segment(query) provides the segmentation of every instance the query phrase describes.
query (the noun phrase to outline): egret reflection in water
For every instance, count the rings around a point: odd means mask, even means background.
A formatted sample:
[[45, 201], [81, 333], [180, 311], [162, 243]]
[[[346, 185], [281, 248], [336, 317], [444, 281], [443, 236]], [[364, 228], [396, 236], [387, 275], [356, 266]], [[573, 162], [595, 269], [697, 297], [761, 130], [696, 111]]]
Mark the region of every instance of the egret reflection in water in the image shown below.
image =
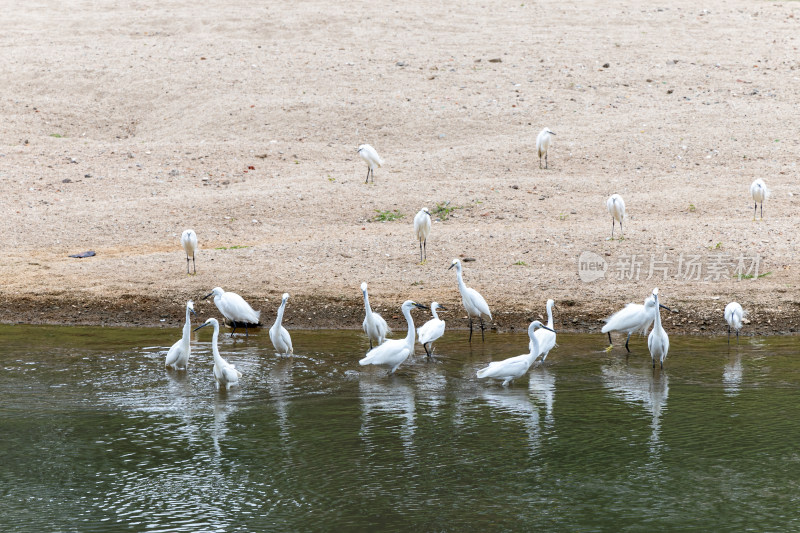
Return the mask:
[[552, 426], [554, 421], [553, 416], [553, 411], [555, 399], [555, 375], [546, 368], [541, 366], [533, 369], [529, 374], [529, 385], [528, 389], [531, 397], [535, 400], [537, 404], [545, 407], [545, 422], [548, 426]]
[[401, 376], [379, 377], [363, 373], [359, 378], [359, 394], [361, 406], [361, 415], [362, 421], [360, 433], [362, 439], [369, 451], [373, 449], [375, 438], [373, 434], [373, 426], [382, 425], [372, 419], [381, 415], [392, 416], [399, 420], [398, 430], [399, 438], [406, 453], [413, 455], [413, 441], [416, 429], [416, 411], [414, 390]]
[[742, 377], [743, 372], [742, 365], [742, 358], [741, 354], [737, 354], [730, 357], [729, 362], [724, 366], [722, 379], [724, 390], [727, 395], [733, 396], [738, 395], [741, 387]]
[[665, 372], [652, 369], [649, 365], [639, 366], [633, 366], [620, 362], [602, 367], [602, 373], [605, 386], [621, 399], [627, 403], [637, 406], [641, 405], [652, 418], [651, 425], [652, 431], [650, 439], [652, 451], [660, 442], [660, 419], [666, 407], [669, 389], [668, 385], [669, 379]]
[[537, 406], [531, 402], [529, 391], [518, 388], [492, 388], [484, 388], [481, 392], [482, 399], [496, 412], [502, 412], [504, 416], [509, 415], [520, 422], [528, 437], [528, 444], [532, 453], [539, 449], [541, 440], [540, 413]]

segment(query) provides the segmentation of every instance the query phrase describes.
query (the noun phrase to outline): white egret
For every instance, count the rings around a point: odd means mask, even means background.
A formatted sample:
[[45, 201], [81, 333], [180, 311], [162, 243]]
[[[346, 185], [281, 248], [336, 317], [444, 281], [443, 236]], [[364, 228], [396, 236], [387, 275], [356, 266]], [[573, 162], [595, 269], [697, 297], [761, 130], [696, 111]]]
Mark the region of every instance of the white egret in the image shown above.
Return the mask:
[[[650, 295], [644, 300], [644, 305], [632, 303], [627, 304], [626, 307], [606, 319], [606, 323], [603, 327], [601, 331], [608, 334], [609, 344], [607, 351], [610, 351], [613, 346], [610, 333], [613, 331], [628, 333], [625, 345], [627, 351], [631, 353], [628, 344], [631, 335], [634, 333], [646, 334], [648, 329], [655, 319], [656, 309], [655, 299]], [[671, 311], [668, 307], [659, 304], [660, 307]]]
[[361, 286], [364, 302], [366, 315], [362, 325], [363, 330], [370, 340], [370, 349], [373, 349], [373, 341], [376, 346], [381, 344], [385, 341], [387, 336], [391, 331], [386, 322], [378, 313], [372, 311], [369, 302], [367, 290], [367, 283], [363, 282]]
[[541, 162], [543, 155], [545, 160], [545, 168], [548, 168], [547, 163], [548, 150], [551, 142], [551, 136], [557, 135], [548, 128], [544, 128], [538, 135], [536, 141], [536, 147], [538, 152], [539, 160], [539, 167], [541, 170]]
[[493, 319], [488, 305], [483, 297], [475, 290], [466, 286], [463, 280], [461, 262], [457, 259], [453, 259], [452, 263], [448, 270], [456, 266], [458, 286], [462, 299], [462, 303], [468, 315], [470, 330], [469, 342], [471, 342], [473, 322], [473, 318], [479, 318], [482, 336], [482, 340], [485, 340], [484, 335], [485, 326], [483, 317], [488, 315], [489, 321]]
[[[418, 331], [418, 340], [425, 349], [427, 356], [430, 358], [432, 354], [432, 343], [443, 335], [445, 328], [445, 322], [438, 317], [437, 308], [446, 311], [447, 309], [436, 302], [432, 302], [430, 308], [433, 318], [420, 327]], [[428, 344], [431, 345], [429, 350]]]
[[233, 330], [231, 336], [235, 333], [236, 327], [241, 324], [244, 324], [246, 329], [246, 336], [249, 336], [248, 325], [252, 324], [255, 325], [259, 324], [260, 316], [260, 311], [256, 311], [238, 294], [231, 292], [226, 292], [221, 287], [216, 287], [207, 295], [202, 299], [206, 299], [213, 295], [215, 304], [221, 313], [229, 320], [233, 323]]
[[289, 293], [284, 293], [282, 296], [282, 300], [277, 313], [276, 321], [269, 331], [269, 335], [274, 347], [279, 354], [293, 354], [293, 348], [291, 338], [289, 332], [282, 325], [282, 321], [286, 305], [289, 297]]
[[653, 289], [653, 296], [655, 303], [655, 320], [653, 328], [648, 337], [648, 346], [653, 364], [654, 369], [656, 358], [659, 358], [661, 368], [663, 369], [663, 362], [667, 356], [669, 348], [669, 338], [661, 323], [658, 295], [658, 288]]
[[522, 376], [526, 373], [538, 355], [540, 348], [535, 332], [537, 328], [542, 328], [552, 330], [538, 321], [534, 321], [529, 325], [528, 332], [530, 340], [529, 345], [530, 349], [529, 353], [513, 357], [500, 361], [491, 362], [488, 366], [478, 371], [476, 376], [480, 379], [486, 378], [503, 379], [502, 386], [507, 386], [512, 380]]
[[753, 220], [756, 220], [756, 209], [759, 203], [761, 204], [760, 218], [763, 220], [763, 201], [769, 196], [770, 192], [763, 179], [758, 178], [750, 185], [750, 191], [752, 198], [754, 201], [754, 215]]
[[186, 319], [183, 331], [182, 338], [173, 344], [169, 350], [165, 362], [165, 367], [172, 367], [177, 370], [186, 370], [191, 351], [191, 314], [195, 314], [193, 303], [191, 300], [186, 303]]
[[[426, 241], [431, 229], [431, 218], [430, 213], [427, 207], [423, 207], [416, 215], [413, 222], [415, 233], [419, 242], [420, 250], [420, 260], [421, 264], [425, 262], [427, 258], [426, 245]], [[423, 248], [425, 255], [423, 260]]]
[[189, 256], [190, 254], [194, 272], [196, 275], [195, 256], [195, 252], [198, 248], [197, 236], [194, 230], [188, 229], [181, 234], [181, 243], [186, 254], [187, 264], [187, 274], [189, 274]]
[[389, 374], [391, 374], [414, 352], [415, 328], [411, 314], [411, 310], [415, 307], [422, 309], [427, 309], [427, 307], [410, 300], [406, 300], [401, 307], [402, 312], [408, 323], [408, 331], [405, 339], [394, 339], [388, 340], [372, 349], [359, 362], [361, 366], [369, 365], [390, 366]]
[[[552, 310], [555, 304], [553, 299], [547, 299], [546, 307], [548, 318], [547, 326], [550, 330], [541, 328], [536, 330], [535, 335], [539, 345], [539, 352], [537, 356], [542, 355], [542, 361], [545, 360], [549, 352], [556, 344], [556, 335], [553, 329], [554, 327]], [[529, 341], [529, 349], [533, 350], [533, 341]]]
[[730, 344], [731, 327], [735, 330], [738, 344], [739, 340], [739, 332], [742, 327], [742, 319], [747, 314], [739, 303], [735, 302], [731, 302], [724, 308], [724, 317], [728, 325], [728, 344]]
[[364, 183], [368, 183], [371, 174], [374, 184], [374, 168], [376, 167], [380, 168], [384, 162], [375, 149], [370, 144], [363, 144], [358, 147], [357, 151], [361, 158], [366, 162], [368, 169], [367, 177]]
[[205, 323], [194, 330], [195, 331], [212, 324], [214, 330], [212, 341], [212, 350], [214, 361], [213, 371], [217, 390], [223, 385], [227, 391], [234, 385], [238, 385], [239, 378], [243, 376], [235, 367], [235, 365], [228, 363], [220, 354], [218, 348], [219, 322], [214, 318], [208, 318]]
[[624, 239], [624, 235], [622, 227], [623, 220], [625, 216], [625, 204], [622, 198], [619, 194], [613, 194], [608, 198], [606, 203], [607, 209], [612, 218], [612, 232], [611, 239], [613, 240], [615, 221], [619, 222], [620, 226], [620, 230]]

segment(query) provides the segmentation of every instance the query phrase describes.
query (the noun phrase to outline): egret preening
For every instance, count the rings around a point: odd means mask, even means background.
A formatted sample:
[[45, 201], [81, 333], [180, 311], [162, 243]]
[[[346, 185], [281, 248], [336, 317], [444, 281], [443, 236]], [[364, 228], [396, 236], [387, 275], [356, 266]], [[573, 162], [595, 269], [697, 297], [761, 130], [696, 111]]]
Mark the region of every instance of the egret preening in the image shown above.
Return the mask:
[[658, 288], [653, 289], [653, 296], [655, 303], [655, 320], [653, 328], [648, 337], [648, 346], [653, 364], [654, 369], [656, 358], [659, 358], [660, 366], [663, 370], [663, 363], [667, 356], [669, 348], [669, 338], [661, 323], [660, 314], [658, 294]]
[[763, 201], [769, 196], [770, 192], [763, 180], [761, 178], [757, 179], [751, 184], [750, 189], [751, 196], [754, 201], [754, 215], [753, 220], [756, 220], [756, 210], [760, 202], [761, 206], [760, 218], [763, 220]]
[[194, 330], [196, 331], [211, 324], [214, 328], [214, 332], [212, 338], [212, 351], [214, 360], [213, 373], [215, 378], [216, 388], [218, 389], [223, 385], [227, 391], [232, 385], [238, 385], [239, 378], [243, 375], [234, 366], [221, 357], [218, 348], [219, 322], [214, 318], [209, 318], [205, 323]]
[[282, 321], [286, 305], [289, 297], [289, 293], [284, 293], [282, 296], [282, 300], [278, 311], [276, 321], [269, 331], [269, 336], [278, 354], [293, 354], [293, 348], [291, 338], [289, 333], [282, 325]]
[[410, 313], [413, 308], [427, 309], [427, 307], [407, 299], [401, 306], [402, 312], [408, 323], [408, 331], [405, 339], [394, 339], [388, 340], [372, 349], [359, 362], [361, 366], [370, 365], [386, 366], [390, 367], [389, 375], [391, 374], [414, 352], [415, 330], [413, 320]]
[[619, 222], [621, 234], [624, 236], [622, 225], [625, 214], [625, 204], [622, 198], [619, 194], [613, 194], [608, 198], [606, 203], [607, 209], [612, 218], [612, 232], [611, 239], [613, 240], [615, 221]]
[[420, 327], [418, 331], [418, 339], [420, 343], [425, 349], [427, 356], [430, 358], [433, 352], [432, 343], [443, 335], [445, 328], [445, 322], [438, 317], [437, 308], [446, 311], [447, 309], [436, 302], [432, 302], [430, 307], [433, 318]]
[[551, 140], [551, 136], [556, 135], [548, 128], [544, 128], [538, 135], [536, 141], [536, 147], [538, 152], [539, 160], [539, 168], [541, 169], [542, 158], [544, 155], [545, 163], [545, 168], [548, 168], [547, 164], [547, 160], [548, 150], [550, 146]]
[[[556, 334], [552, 328], [554, 327], [552, 310], [555, 304], [553, 299], [548, 299], [546, 305], [547, 314], [548, 316], [547, 329], [543, 328], [537, 329], [535, 333], [535, 337], [539, 344], [539, 353], [536, 355], [542, 355], [542, 361], [545, 360], [549, 352], [556, 344]], [[529, 349], [533, 351], [533, 341], [529, 341]]]
[[193, 229], [186, 229], [181, 236], [181, 243], [186, 253], [187, 265], [187, 274], [189, 274], [189, 257], [191, 254], [191, 259], [194, 272], [196, 275], [195, 256], [195, 252], [198, 247], [197, 236]]
[[[427, 258], [426, 245], [426, 241], [431, 229], [431, 218], [430, 213], [427, 207], [420, 210], [416, 215], [413, 222], [414, 224], [414, 230], [419, 242], [420, 250], [420, 262], [421, 264], [425, 262]], [[425, 256], [423, 260], [423, 248]]]
[[373, 147], [368, 144], [363, 144], [358, 147], [357, 151], [360, 156], [366, 163], [368, 167], [367, 177], [364, 183], [368, 183], [371, 174], [373, 183], [374, 183], [374, 168], [376, 167], [380, 168], [384, 162]]
[[724, 317], [728, 325], [728, 344], [730, 344], [731, 327], [735, 330], [738, 344], [739, 340], [739, 332], [742, 327], [742, 319], [747, 314], [739, 303], [735, 302], [731, 302], [724, 308]]
[[554, 331], [538, 321], [533, 321], [528, 328], [530, 353], [506, 359], [502, 361], [491, 362], [488, 366], [478, 371], [476, 376], [480, 379], [487, 378], [501, 379], [505, 381], [501, 385], [506, 386], [513, 380], [525, 374], [539, 354], [540, 346], [535, 334], [537, 328], [543, 328], [555, 333]]
[[229, 320], [233, 323], [233, 330], [231, 336], [235, 333], [237, 325], [244, 323], [246, 330], [246, 336], [249, 336], [248, 325], [251, 324], [258, 325], [260, 318], [260, 311], [256, 311], [238, 294], [231, 292], [226, 292], [221, 287], [216, 287], [207, 295], [202, 299], [206, 299], [213, 295], [215, 304], [221, 313]]
[[[613, 347], [610, 332], [615, 331], [623, 332], [628, 334], [625, 345], [627, 351], [630, 352], [628, 344], [631, 335], [634, 333], [646, 334], [648, 329], [655, 319], [656, 311], [656, 305], [655, 300], [652, 296], [648, 296], [644, 301], [644, 305], [632, 303], [627, 304], [626, 307], [609, 317], [606, 322], [601, 331], [608, 334], [609, 344], [608, 351]], [[660, 307], [671, 311], [668, 307], [659, 304]]]
[[195, 314], [193, 303], [191, 300], [186, 303], [186, 319], [181, 339], [174, 343], [168, 352], [165, 362], [165, 367], [172, 367], [177, 370], [186, 370], [191, 350], [190, 340], [191, 334], [191, 314]]
[[370, 349], [373, 349], [373, 342], [376, 346], [381, 344], [385, 341], [387, 336], [391, 331], [386, 322], [378, 313], [372, 311], [369, 302], [367, 290], [367, 282], [361, 283], [361, 289], [363, 296], [366, 314], [362, 326], [363, 330], [370, 340]]
[[456, 266], [458, 286], [462, 299], [462, 303], [468, 315], [469, 319], [470, 331], [469, 342], [471, 342], [473, 322], [473, 318], [479, 318], [482, 336], [482, 340], [485, 340], [484, 335], [485, 326], [483, 317], [488, 315], [489, 321], [493, 319], [488, 305], [483, 297], [475, 290], [466, 286], [463, 280], [461, 262], [457, 259], [453, 259], [452, 263], [448, 270]]

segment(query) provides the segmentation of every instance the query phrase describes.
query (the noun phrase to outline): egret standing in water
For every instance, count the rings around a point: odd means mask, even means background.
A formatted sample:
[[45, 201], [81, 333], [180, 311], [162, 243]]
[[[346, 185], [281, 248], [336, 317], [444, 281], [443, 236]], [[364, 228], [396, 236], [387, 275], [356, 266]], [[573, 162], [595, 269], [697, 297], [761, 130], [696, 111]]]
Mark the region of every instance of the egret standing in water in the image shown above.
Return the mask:
[[427, 309], [427, 307], [410, 300], [406, 300], [401, 307], [402, 312], [408, 323], [408, 329], [407, 336], [403, 339], [394, 339], [388, 340], [372, 349], [359, 362], [361, 366], [370, 365], [386, 366], [390, 367], [389, 375], [394, 373], [399, 366], [414, 352], [415, 332], [415, 327], [410, 313], [413, 308]]
[[174, 343], [168, 352], [165, 362], [165, 367], [172, 367], [177, 370], [186, 370], [191, 351], [190, 336], [191, 338], [191, 314], [195, 314], [193, 303], [191, 300], [186, 303], [186, 319], [181, 339]]
[[724, 317], [728, 325], [728, 346], [730, 343], [731, 327], [736, 331], [737, 345], [739, 341], [739, 332], [742, 327], [742, 323], [743, 317], [747, 314], [739, 303], [735, 302], [731, 302], [724, 308]]
[[538, 321], [534, 321], [529, 325], [528, 332], [530, 340], [529, 345], [530, 350], [529, 353], [513, 357], [500, 361], [492, 362], [486, 367], [477, 372], [478, 379], [489, 378], [500, 379], [504, 380], [502, 385], [506, 386], [513, 380], [525, 374], [539, 354], [540, 346], [535, 334], [537, 328], [542, 328], [555, 333], [554, 331]]
[[545, 160], [545, 168], [548, 169], [547, 163], [547, 159], [549, 147], [551, 143], [551, 136], [557, 135], [548, 128], [544, 128], [538, 135], [536, 141], [536, 147], [538, 152], [539, 160], [539, 168], [542, 168], [541, 164], [543, 155]]
[[[535, 337], [539, 344], [539, 353], [536, 355], [542, 355], [542, 361], [545, 360], [549, 352], [556, 344], [556, 334], [553, 329], [554, 327], [552, 310], [555, 305], [554, 300], [548, 298], [546, 305], [547, 316], [548, 316], [547, 328], [540, 328], [535, 331]], [[533, 342], [532, 339], [529, 343], [529, 349], [533, 351]]]
[[[656, 311], [656, 304], [653, 296], [649, 296], [644, 300], [644, 305], [632, 303], [627, 304], [626, 307], [609, 317], [606, 322], [601, 331], [608, 334], [609, 346], [605, 351], [610, 351], [613, 347], [610, 332], [616, 331], [628, 333], [625, 344], [626, 350], [630, 353], [628, 343], [631, 335], [634, 333], [646, 334], [648, 329], [655, 319]], [[660, 307], [671, 311], [668, 307], [659, 304]]]
[[286, 305], [289, 297], [289, 293], [284, 293], [282, 296], [282, 300], [279, 309], [278, 309], [276, 321], [269, 331], [269, 336], [278, 354], [293, 354], [293, 348], [291, 338], [289, 332], [282, 325], [282, 321]]
[[[419, 242], [420, 250], [420, 263], [422, 264], [427, 260], [426, 241], [431, 229], [431, 218], [430, 213], [427, 207], [420, 210], [416, 215], [413, 222], [415, 233]], [[425, 256], [423, 260], [423, 248]]]
[[607, 209], [612, 218], [612, 232], [611, 239], [613, 241], [615, 221], [619, 222], [620, 226], [620, 230], [622, 235], [621, 240], [624, 236], [622, 225], [625, 215], [625, 204], [622, 198], [619, 194], [613, 194], [608, 198], [606, 203]]
[[370, 340], [370, 349], [373, 349], [373, 342], [376, 346], [382, 344], [386, 339], [386, 337], [391, 331], [386, 322], [378, 313], [372, 311], [370, 305], [367, 290], [367, 283], [363, 282], [361, 286], [364, 302], [366, 315], [362, 325], [363, 330]]
[[364, 160], [368, 167], [367, 177], [364, 183], [368, 183], [371, 174], [373, 183], [374, 183], [374, 168], [376, 167], [380, 168], [384, 162], [373, 147], [368, 144], [363, 144], [358, 147], [357, 151], [361, 158]]
[[750, 191], [752, 198], [754, 201], [754, 215], [753, 220], [756, 221], [756, 210], [760, 202], [761, 206], [760, 218], [763, 220], [763, 201], [768, 197], [770, 193], [763, 179], [758, 178], [750, 185]]
[[207, 295], [202, 299], [206, 299], [213, 295], [215, 304], [221, 313], [229, 320], [233, 323], [233, 330], [231, 336], [235, 333], [236, 327], [240, 324], [244, 323], [246, 330], [246, 336], [249, 336], [248, 325], [252, 324], [257, 325], [260, 319], [260, 311], [256, 311], [238, 294], [231, 292], [226, 292], [221, 287], [216, 287]]
[[428, 357], [430, 358], [433, 352], [432, 343], [443, 335], [445, 328], [445, 322], [438, 318], [437, 309], [444, 311], [448, 310], [436, 302], [432, 302], [430, 308], [433, 318], [420, 327], [418, 331], [418, 340], [425, 350]]
[[186, 253], [187, 267], [187, 276], [189, 273], [189, 257], [191, 254], [191, 259], [194, 272], [192, 273], [196, 274], [195, 257], [195, 252], [198, 248], [198, 243], [196, 233], [191, 229], [186, 229], [181, 236], [181, 243]]
[[214, 360], [213, 373], [215, 378], [216, 388], [218, 389], [223, 385], [227, 391], [231, 386], [238, 385], [239, 378], [243, 375], [234, 366], [221, 357], [218, 348], [219, 322], [214, 318], [209, 318], [205, 323], [194, 330], [196, 331], [211, 324], [214, 328], [212, 339], [212, 351]]
[[453, 259], [452, 263], [448, 270], [456, 266], [458, 286], [462, 299], [462, 303], [468, 315], [470, 329], [469, 342], [471, 342], [473, 323], [473, 318], [479, 318], [482, 336], [482, 340], [485, 340], [484, 335], [485, 326], [483, 317], [486, 316], [492, 321], [492, 316], [488, 305], [483, 297], [475, 290], [466, 286], [463, 280], [461, 262], [457, 259]]
[[655, 303], [655, 320], [653, 328], [648, 337], [648, 346], [653, 364], [654, 369], [656, 358], [660, 360], [660, 366], [663, 370], [663, 363], [667, 356], [669, 348], [669, 338], [661, 323], [660, 314], [658, 294], [658, 288], [653, 289], [653, 296]]

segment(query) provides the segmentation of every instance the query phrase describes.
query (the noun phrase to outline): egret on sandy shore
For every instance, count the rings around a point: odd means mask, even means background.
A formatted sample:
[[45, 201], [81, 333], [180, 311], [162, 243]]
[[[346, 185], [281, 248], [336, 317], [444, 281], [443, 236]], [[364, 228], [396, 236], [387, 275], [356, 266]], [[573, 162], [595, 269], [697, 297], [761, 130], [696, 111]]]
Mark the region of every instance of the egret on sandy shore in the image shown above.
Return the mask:
[[[427, 207], [423, 207], [416, 215], [413, 222], [415, 233], [419, 242], [420, 250], [420, 262], [421, 264], [425, 262], [427, 258], [426, 245], [426, 241], [431, 229], [431, 218], [430, 213]], [[425, 256], [423, 260], [423, 248]]]
[[539, 167], [541, 170], [541, 162], [543, 155], [545, 160], [545, 168], [548, 168], [547, 163], [548, 150], [551, 142], [551, 136], [557, 135], [548, 128], [544, 128], [538, 135], [536, 141], [536, 147], [538, 152], [539, 160]]
[[427, 307], [410, 300], [406, 300], [401, 307], [402, 312], [408, 323], [408, 331], [405, 339], [394, 339], [388, 340], [372, 349], [358, 363], [363, 366], [368, 365], [390, 366], [389, 374], [391, 374], [414, 352], [415, 330], [413, 320], [410, 313], [413, 308], [427, 309]]
[[177, 370], [186, 370], [191, 351], [190, 336], [191, 338], [191, 314], [195, 314], [193, 303], [191, 300], [186, 303], [186, 319], [183, 331], [182, 338], [173, 344], [169, 350], [165, 362], [165, 367], [172, 367]]
[[738, 344], [739, 340], [739, 332], [742, 327], [742, 323], [743, 317], [747, 314], [739, 303], [735, 302], [731, 302], [724, 308], [724, 318], [728, 325], [728, 344], [730, 344], [731, 327], [735, 330]]
[[446, 311], [447, 309], [436, 302], [432, 302], [430, 308], [433, 318], [427, 322], [418, 329], [418, 340], [425, 350], [428, 357], [430, 358], [433, 352], [432, 343], [443, 335], [445, 328], [445, 322], [438, 317], [437, 308]]
[[[543, 328], [537, 329], [535, 332], [535, 337], [539, 344], [539, 350], [537, 356], [541, 354], [543, 362], [545, 360], [549, 352], [556, 344], [556, 334], [553, 329], [554, 327], [552, 310], [555, 304], [553, 299], [548, 299], [546, 303], [546, 309], [548, 318], [547, 329]], [[533, 351], [533, 342], [532, 339], [529, 343], [529, 349]]]
[[[646, 334], [648, 329], [655, 319], [656, 309], [656, 304], [653, 296], [649, 296], [644, 300], [644, 305], [632, 303], [627, 304], [625, 308], [615, 313], [607, 319], [601, 331], [608, 334], [609, 344], [607, 351], [610, 351], [613, 346], [610, 333], [613, 331], [628, 333], [625, 345], [627, 351], [631, 353], [628, 344], [631, 335], [634, 333]], [[671, 309], [663, 305], [659, 304], [660, 307], [671, 311]]]
[[192, 273], [196, 274], [195, 257], [195, 252], [198, 248], [197, 236], [194, 230], [188, 229], [181, 234], [181, 243], [186, 254], [187, 264], [187, 276], [189, 273], [189, 257], [191, 254], [191, 259], [194, 272]]
[[391, 331], [386, 322], [378, 313], [372, 311], [370, 305], [367, 290], [367, 283], [362, 281], [361, 288], [363, 296], [365, 308], [365, 318], [362, 325], [363, 330], [370, 340], [370, 349], [373, 349], [373, 342], [376, 346], [383, 343], [386, 339], [386, 337]]
[[360, 156], [366, 163], [368, 167], [368, 171], [365, 183], [368, 183], [371, 174], [373, 183], [374, 183], [374, 168], [376, 167], [380, 168], [384, 162], [375, 149], [370, 144], [363, 144], [358, 147], [357, 151]]
[[221, 357], [218, 348], [219, 322], [214, 318], [209, 318], [204, 324], [194, 329], [194, 332], [209, 325], [214, 326], [214, 332], [212, 338], [212, 350], [214, 361], [213, 372], [215, 379], [216, 388], [219, 389], [221, 385], [225, 387], [226, 391], [234, 385], [238, 385], [239, 378], [243, 375], [234, 366]]
[[206, 299], [213, 295], [215, 304], [221, 313], [229, 320], [233, 323], [233, 330], [231, 336], [234, 334], [237, 326], [243, 323], [246, 329], [246, 336], [249, 336], [248, 325], [252, 324], [257, 325], [260, 319], [260, 311], [256, 311], [238, 294], [231, 292], [226, 292], [221, 287], [216, 287], [207, 295], [202, 299]]
[[769, 196], [770, 192], [763, 179], [758, 178], [750, 185], [750, 191], [752, 198], [754, 201], [754, 215], [753, 220], [755, 221], [756, 212], [759, 202], [761, 205], [760, 219], [763, 220], [763, 201]]
[[466, 286], [463, 280], [462, 273], [462, 266], [460, 260], [454, 258], [448, 270], [456, 266], [458, 286], [462, 299], [462, 303], [468, 315], [470, 329], [469, 342], [471, 342], [473, 322], [473, 318], [479, 318], [482, 336], [482, 340], [485, 340], [484, 335], [485, 326], [483, 317], [486, 316], [492, 321], [492, 316], [488, 305], [483, 297], [475, 290]]
[[293, 354], [293, 348], [291, 338], [289, 332], [282, 325], [282, 321], [286, 305], [289, 297], [289, 293], [284, 293], [282, 296], [282, 300], [277, 313], [276, 321], [269, 331], [269, 336], [278, 354]]
[[535, 334], [537, 328], [542, 328], [555, 332], [538, 321], [534, 321], [529, 325], [528, 332], [530, 340], [529, 345], [530, 349], [529, 353], [513, 357], [500, 361], [492, 362], [486, 367], [476, 372], [479, 379], [487, 378], [504, 379], [502, 385], [506, 386], [513, 380], [525, 374], [533, 363], [539, 353], [540, 347]]
[[658, 292], [658, 288], [653, 289], [653, 296], [655, 303], [655, 320], [653, 328], [648, 337], [648, 346], [653, 364], [654, 369], [656, 358], [659, 358], [660, 366], [663, 370], [663, 363], [667, 356], [669, 348], [669, 338], [661, 323], [660, 314]]
[[613, 241], [615, 221], [619, 222], [621, 234], [623, 235], [621, 238], [624, 238], [622, 225], [625, 214], [625, 204], [622, 198], [619, 194], [613, 194], [608, 198], [606, 203], [607, 209], [612, 218], [612, 233], [611, 238]]

